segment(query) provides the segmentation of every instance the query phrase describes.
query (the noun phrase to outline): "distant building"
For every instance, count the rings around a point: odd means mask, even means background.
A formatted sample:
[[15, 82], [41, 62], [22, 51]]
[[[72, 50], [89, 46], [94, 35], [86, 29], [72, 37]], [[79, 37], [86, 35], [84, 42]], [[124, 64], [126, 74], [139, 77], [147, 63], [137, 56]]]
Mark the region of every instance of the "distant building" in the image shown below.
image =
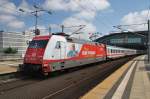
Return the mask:
[[135, 32], [128, 32], [116, 33], [112, 33], [108, 35], [106, 35], [95, 40], [98, 42], [103, 43], [110, 45], [122, 47], [134, 49], [141, 50], [146, 50], [147, 48], [147, 36], [148, 32], [146, 31], [137, 31]]
[[0, 49], [2, 50], [9, 47], [16, 48], [18, 50], [18, 54], [23, 56], [25, 53], [27, 46], [27, 42], [31, 39], [32, 39], [33, 36], [29, 35], [32, 33], [23, 33], [19, 32], [21, 33], [13, 32], [5, 32], [1, 31], [0, 34]]

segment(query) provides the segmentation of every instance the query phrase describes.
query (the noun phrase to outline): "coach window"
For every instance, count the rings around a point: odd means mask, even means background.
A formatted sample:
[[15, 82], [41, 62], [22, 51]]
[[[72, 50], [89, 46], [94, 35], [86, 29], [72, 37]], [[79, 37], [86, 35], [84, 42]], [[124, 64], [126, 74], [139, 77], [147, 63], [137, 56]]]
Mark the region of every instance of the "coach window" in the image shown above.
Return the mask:
[[111, 48], [111, 53], [113, 53], [113, 50]]
[[59, 40], [58, 42], [57, 40], [55, 48], [58, 49], [62, 48], [61, 47], [61, 44]]

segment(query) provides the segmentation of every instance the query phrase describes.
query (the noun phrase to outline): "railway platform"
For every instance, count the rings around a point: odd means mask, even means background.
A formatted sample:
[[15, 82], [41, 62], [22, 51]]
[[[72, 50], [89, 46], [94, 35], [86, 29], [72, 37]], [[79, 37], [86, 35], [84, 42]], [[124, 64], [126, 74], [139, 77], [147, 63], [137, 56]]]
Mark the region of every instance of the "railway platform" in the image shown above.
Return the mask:
[[0, 61], [0, 75], [3, 74], [14, 72], [16, 72], [19, 65], [20, 64], [22, 63], [22, 60], [17, 61], [19, 60], [15, 61]]
[[83, 99], [149, 99], [150, 95], [150, 63], [147, 62], [147, 57], [146, 55], [142, 55], [142, 56], [137, 57], [125, 64], [121, 67], [99, 84], [84, 95], [80, 98]]

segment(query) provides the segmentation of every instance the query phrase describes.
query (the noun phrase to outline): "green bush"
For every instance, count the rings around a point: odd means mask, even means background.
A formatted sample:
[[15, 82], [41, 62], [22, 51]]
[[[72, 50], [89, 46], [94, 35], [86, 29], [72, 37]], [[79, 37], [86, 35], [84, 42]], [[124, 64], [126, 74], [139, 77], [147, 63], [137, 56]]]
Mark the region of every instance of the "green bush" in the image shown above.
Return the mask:
[[9, 54], [14, 54], [18, 52], [17, 48], [7, 47], [9, 48], [5, 48], [4, 51], [4, 53]]

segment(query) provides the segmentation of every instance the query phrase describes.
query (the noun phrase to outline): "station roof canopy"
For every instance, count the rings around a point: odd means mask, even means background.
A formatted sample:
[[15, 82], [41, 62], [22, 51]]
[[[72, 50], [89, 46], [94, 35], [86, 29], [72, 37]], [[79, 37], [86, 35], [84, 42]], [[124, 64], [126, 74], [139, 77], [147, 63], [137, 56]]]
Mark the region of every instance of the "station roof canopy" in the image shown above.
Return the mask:
[[96, 42], [103, 43], [109, 45], [117, 46], [122, 47], [134, 49], [141, 50], [146, 50], [147, 48], [147, 39], [148, 31], [137, 31], [133, 32], [126, 32], [116, 33], [112, 33], [108, 35], [106, 35], [95, 40]]

